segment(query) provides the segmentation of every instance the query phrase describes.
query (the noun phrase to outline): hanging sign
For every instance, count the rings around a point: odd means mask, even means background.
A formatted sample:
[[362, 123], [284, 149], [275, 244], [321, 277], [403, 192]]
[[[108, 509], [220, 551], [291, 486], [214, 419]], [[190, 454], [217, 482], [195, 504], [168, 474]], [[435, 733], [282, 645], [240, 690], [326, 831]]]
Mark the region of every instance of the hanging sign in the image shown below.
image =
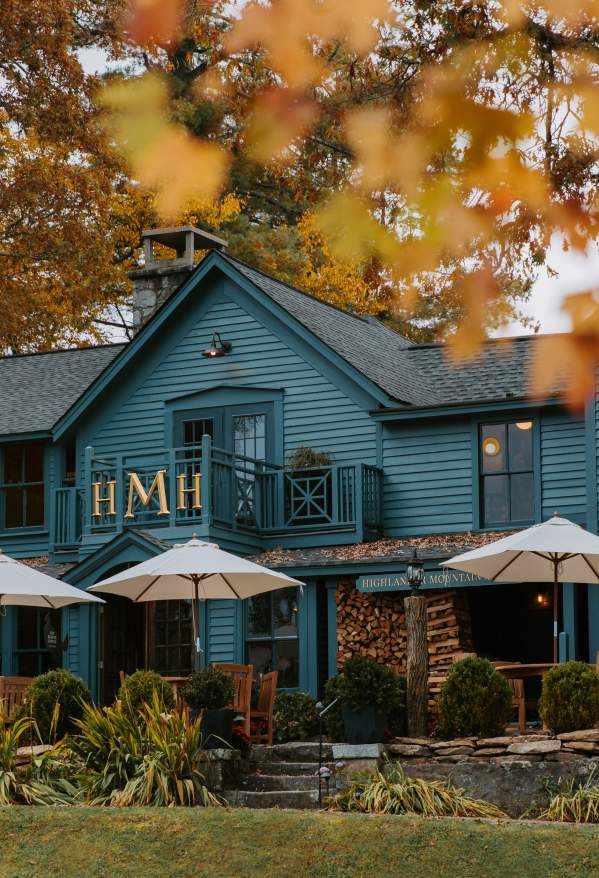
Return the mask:
[[[439, 569], [431, 571], [424, 571], [423, 587], [434, 588], [454, 587], [490, 584], [489, 580], [484, 579], [473, 574], [449, 569]], [[406, 573], [390, 573], [388, 574], [374, 574], [362, 576], [357, 579], [357, 589], [363, 593], [390, 592], [409, 589]]]

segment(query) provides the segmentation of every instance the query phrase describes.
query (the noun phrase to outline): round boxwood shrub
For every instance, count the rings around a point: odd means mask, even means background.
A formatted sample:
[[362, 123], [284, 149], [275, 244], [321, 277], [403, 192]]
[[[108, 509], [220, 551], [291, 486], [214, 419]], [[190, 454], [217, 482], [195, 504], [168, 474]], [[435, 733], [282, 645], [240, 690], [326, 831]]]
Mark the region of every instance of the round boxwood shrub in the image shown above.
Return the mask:
[[324, 724], [327, 735], [332, 741], [343, 741], [345, 736], [342, 708], [344, 703], [356, 709], [375, 704], [385, 711], [387, 718], [387, 731], [391, 736], [402, 735], [406, 733], [405, 678], [398, 675], [391, 667], [379, 664], [365, 657], [357, 655], [347, 659], [340, 673], [326, 682], [323, 701], [324, 707], [336, 698], [340, 700], [324, 715]]
[[469, 657], [455, 663], [450, 670], [447, 678], [441, 689], [439, 704], [439, 735], [448, 739], [471, 735], [485, 737], [503, 733], [505, 726], [509, 720], [513, 709], [513, 696], [508, 682], [493, 666], [487, 659], [476, 657]]
[[289, 741], [306, 741], [318, 733], [318, 718], [315, 699], [308, 693], [302, 692], [280, 692], [276, 695], [273, 710], [274, 740], [278, 743], [285, 743]]
[[77, 731], [75, 721], [82, 718], [84, 703], [91, 703], [91, 692], [82, 680], [66, 670], [53, 670], [35, 678], [26, 693], [23, 703], [16, 716], [30, 716], [35, 722], [39, 736], [43, 743], [51, 743], [62, 738], [67, 734]]
[[591, 728], [595, 726], [599, 720], [599, 681], [595, 669], [582, 662], [569, 661], [549, 670], [544, 678], [541, 697], [539, 703], [539, 714], [542, 720], [554, 734]]
[[222, 709], [234, 699], [235, 686], [232, 676], [218, 668], [211, 666], [205, 669], [192, 674], [181, 690], [182, 697], [188, 706], [194, 710], [215, 710]]
[[158, 697], [166, 710], [172, 710], [175, 705], [175, 697], [172, 685], [156, 672], [149, 670], [137, 670], [133, 674], [126, 676], [123, 684], [119, 689], [117, 697], [123, 704], [135, 711], [141, 710], [145, 704], [151, 705], [154, 691], [158, 692]]

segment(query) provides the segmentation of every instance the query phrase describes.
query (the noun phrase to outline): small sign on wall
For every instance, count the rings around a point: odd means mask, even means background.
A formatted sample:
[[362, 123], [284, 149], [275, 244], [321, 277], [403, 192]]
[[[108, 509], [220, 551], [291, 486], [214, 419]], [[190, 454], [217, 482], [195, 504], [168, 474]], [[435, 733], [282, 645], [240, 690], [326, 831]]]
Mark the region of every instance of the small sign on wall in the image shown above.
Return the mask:
[[[454, 587], [491, 584], [489, 580], [484, 579], [473, 574], [449, 569], [440, 569], [431, 571], [424, 571], [423, 587], [433, 588]], [[410, 589], [405, 573], [390, 573], [388, 574], [374, 574], [362, 576], [357, 579], [357, 590], [367, 593], [374, 592], [390, 592]]]

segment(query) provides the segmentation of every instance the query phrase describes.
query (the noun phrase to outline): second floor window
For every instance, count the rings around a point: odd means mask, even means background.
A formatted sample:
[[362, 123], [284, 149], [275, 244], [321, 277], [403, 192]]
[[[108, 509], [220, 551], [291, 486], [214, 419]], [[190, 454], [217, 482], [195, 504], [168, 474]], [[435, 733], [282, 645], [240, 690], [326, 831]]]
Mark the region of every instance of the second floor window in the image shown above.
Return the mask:
[[2, 453], [2, 481], [0, 485], [0, 492], [2, 503], [2, 523], [5, 528], [35, 527], [44, 526], [44, 467], [43, 463], [44, 449], [43, 445], [34, 443], [19, 443], [4, 446]]
[[533, 475], [532, 420], [521, 421], [480, 426], [481, 524], [486, 527], [509, 524], [529, 523], [534, 517], [534, 490]]

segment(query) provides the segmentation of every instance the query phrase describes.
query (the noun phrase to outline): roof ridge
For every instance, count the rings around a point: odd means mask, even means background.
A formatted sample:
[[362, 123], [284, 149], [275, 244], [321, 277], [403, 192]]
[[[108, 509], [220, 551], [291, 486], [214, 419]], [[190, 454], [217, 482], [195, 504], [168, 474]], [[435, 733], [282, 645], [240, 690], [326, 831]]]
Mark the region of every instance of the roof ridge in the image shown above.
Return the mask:
[[130, 342], [112, 342], [110, 343], [70, 348], [64, 348], [45, 351], [35, 351], [24, 353], [0, 355], [0, 360], [9, 360], [22, 359], [26, 357], [33, 357], [44, 356], [54, 354], [97, 350], [112, 347], [125, 347]]
[[[332, 303], [318, 297], [313, 294], [292, 285], [287, 282], [280, 279], [228, 253], [221, 253], [220, 255], [231, 261], [238, 263], [261, 275], [270, 281], [278, 283], [290, 290], [299, 294], [320, 304], [331, 308], [340, 313], [358, 320], [363, 323], [369, 323], [371, 318], [374, 319], [371, 315], [362, 315], [356, 312], [345, 309]], [[391, 328], [387, 327], [393, 332], [401, 338], [405, 338]]]
[[[524, 335], [503, 336], [487, 338], [482, 341], [483, 346], [487, 345], [491, 346], [500, 343], [508, 343], [530, 341], [546, 337], [554, 337], [570, 334], [566, 332], [553, 332], [549, 333], [532, 333]], [[416, 351], [430, 349], [443, 349], [448, 347], [448, 342], [441, 341], [439, 342], [413, 343], [407, 350]]]

